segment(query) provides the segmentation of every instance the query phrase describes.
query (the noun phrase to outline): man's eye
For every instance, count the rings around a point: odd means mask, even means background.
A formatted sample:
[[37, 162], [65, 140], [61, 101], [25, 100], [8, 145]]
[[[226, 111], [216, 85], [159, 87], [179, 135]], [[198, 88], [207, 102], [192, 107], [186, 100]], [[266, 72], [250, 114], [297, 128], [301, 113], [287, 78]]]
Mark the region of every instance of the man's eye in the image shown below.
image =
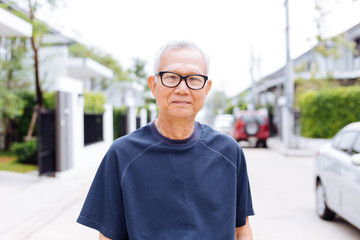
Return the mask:
[[189, 77], [188, 80], [191, 81], [195, 82], [200, 81], [201, 81], [203, 80], [199, 77], [193, 76], [195, 77]]
[[173, 79], [179, 78], [178, 77], [178, 76], [174, 74], [170, 74], [168, 73], [163, 76], [165, 79], [170, 79], [168, 80]]

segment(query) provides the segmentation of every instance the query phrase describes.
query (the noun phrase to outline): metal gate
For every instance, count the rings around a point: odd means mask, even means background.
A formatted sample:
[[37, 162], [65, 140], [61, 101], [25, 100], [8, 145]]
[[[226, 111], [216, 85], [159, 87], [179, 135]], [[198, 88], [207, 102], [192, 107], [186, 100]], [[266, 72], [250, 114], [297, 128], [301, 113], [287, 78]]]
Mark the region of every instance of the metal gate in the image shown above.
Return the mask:
[[98, 142], [103, 141], [103, 115], [101, 114], [84, 114], [84, 145], [86, 146], [90, 144]]
[[50, 175], [54, 175], [56, 170], [56, 155], [55, 132], [55, 112], [52, 110], [38, 110], [37, 128], [38, 148], [38, 153], [37, 155], [38, 159], [38, 163], [39, 175], [43, 175], [46, 174]]

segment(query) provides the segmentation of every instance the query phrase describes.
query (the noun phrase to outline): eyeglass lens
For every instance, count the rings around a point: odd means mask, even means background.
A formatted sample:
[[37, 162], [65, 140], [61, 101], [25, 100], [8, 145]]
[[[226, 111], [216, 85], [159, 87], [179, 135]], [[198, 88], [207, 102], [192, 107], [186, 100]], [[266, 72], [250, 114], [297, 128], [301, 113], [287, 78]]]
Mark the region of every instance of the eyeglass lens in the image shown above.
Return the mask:
[[[165, 86], [171, 87], [175, 87], [180, 84], [181, 78], [181, 76], [175, 73], [167, 72], [166, 72], [162, 74], [162, 81]], [[193, 89], [200, 89], [204, 86], [205, 82], [205, 78], [203, 76], [199, 75], [191, 75], [185, 77], [185, 80], [188, 86], [189, 87]]]

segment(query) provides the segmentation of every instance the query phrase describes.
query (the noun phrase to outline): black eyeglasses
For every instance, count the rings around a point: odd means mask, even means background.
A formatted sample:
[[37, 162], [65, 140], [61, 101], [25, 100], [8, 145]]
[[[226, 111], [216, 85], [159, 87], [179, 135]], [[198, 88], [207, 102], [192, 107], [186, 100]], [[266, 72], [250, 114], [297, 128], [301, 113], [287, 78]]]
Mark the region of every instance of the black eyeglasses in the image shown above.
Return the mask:
[[186, 84], [188, 88], [195, 90], [199, 90], [203, 88], [204, 87], [207, 80], [208, 80], [208, 76], [198, 74], [194, 74], [185, 76], [172, 72], [168, 71], [162, 71], [157, 74], [158, 75], [159, 75], [161, 79], [162, 84], [167, 87], [173, 88], [178, 86], [183, 79], [184, 79]]

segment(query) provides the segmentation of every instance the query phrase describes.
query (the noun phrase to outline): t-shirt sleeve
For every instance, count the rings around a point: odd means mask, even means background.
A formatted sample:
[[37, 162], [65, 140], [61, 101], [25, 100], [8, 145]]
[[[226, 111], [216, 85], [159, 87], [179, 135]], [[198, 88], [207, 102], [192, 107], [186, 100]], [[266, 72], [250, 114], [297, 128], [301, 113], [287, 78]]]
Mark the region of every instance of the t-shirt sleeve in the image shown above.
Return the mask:
[[237, 172], [238, 176], [237, 189], [237, 196], [236, 223], [236, 227], [240, 227], [246, 224], [246, 217], [255, 214], [253, 209], [251, 193], [249, 181], [247, 171], [246, 161], [242, 149], [239, 149], [238, 158], [238, 167]]
[[121, 186], [121, 175], [119, 170], [115, 152], [110, 149], [105, 156], [100, 165], [93, 181], [79, 216], [76, 222], [97, 230], [107, 237], [113, 240], [123, 240], [128, 239], [128, 234], [127, 234]]

